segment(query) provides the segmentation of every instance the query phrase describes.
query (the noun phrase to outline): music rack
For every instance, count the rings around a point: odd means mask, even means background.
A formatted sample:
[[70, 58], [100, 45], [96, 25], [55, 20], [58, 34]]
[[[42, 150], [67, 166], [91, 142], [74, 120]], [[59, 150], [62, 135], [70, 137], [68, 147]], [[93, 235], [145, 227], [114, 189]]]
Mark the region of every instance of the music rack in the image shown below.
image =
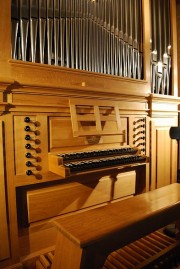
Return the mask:
[[[93, 101], [83, 100], [70, 99], [69, 103], [70, 107], [71, 118], [73, 134], [74, 137], [83, 136], [95, 136], [100, 135], [98, 136], [111, 135], [119, 135], [121, 134], [124, 138], [124, 143], [126, 139], [126, 135], [125, 130], [122, 130], [121, 122], [120, 109], [118, 102], [108, 102], [104, 103], [104, 101], [96, 100]], [[114, 123], [114, 128], [105, 128], [104, 123], [108, 124], [109, 123]], [[86, 123], [86, 127], [90, 127], [86, 130], [82, 130], [83, 123]], [[92, 128], [92, 122], [94, 125], [94, 129], [89, 130]]]

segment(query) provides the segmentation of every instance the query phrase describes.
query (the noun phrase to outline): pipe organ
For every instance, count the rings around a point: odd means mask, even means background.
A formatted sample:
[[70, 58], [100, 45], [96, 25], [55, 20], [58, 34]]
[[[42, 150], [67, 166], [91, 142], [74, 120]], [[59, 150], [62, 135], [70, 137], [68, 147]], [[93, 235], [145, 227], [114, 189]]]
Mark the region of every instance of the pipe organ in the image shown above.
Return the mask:
[[100, 0], [96, 1], [88, 0], [84, 1], [76, 0], [67, 1], [51, 0], [34, 1], [30, 0], [21, 1], [15, 0], [12, 3], [12, 58], [26, 61], [44, 63], [52, 65], [101, 73], [127, 77], [138, 79], [142, 79], [143, 74], [142, 70], [143, 66], [142, 53], [142, 30], [141, 23], [142, 14], [141, 1], [138, 0], [134, 1]]
[[175, 0], [93, 0], [0, 0], [0, 8], [2, 12], [0, 19], [0, 158], [0, 268], [34, 269], [36, 259], [47, 251], [53, 254], [57, 233], [52, 223], [52, 219], [66, 215], [71, 215], [116, 202], [176, 182], [178, 153], [176, 141], [170, 139], [169, 134], [170, 126], [178, 126], [178, 108], [179, 104], [177, 70], [176, 6]]
[[[48, 1], [48, 0], [37, 1], [27, 0], [23, 1], [14, 0], [12, 3], [12, 58], [25, 61], [38, 62], [42, 64], [46, 63], [52, 65], [101, 73], [138, 79], [143, 79], [142, 23], [142, 12], [141, 1], [137, 0], [133, 1], [101, 0], [96, 1], [88, 0], [84, 1], [76, 0], [67, 1], [61, 0]], [[151, 81], [151, 92], [166, 95], [171, 94], [171, 38], [170, 7], [169, 0], [161, 1], [151, 0]]]
[[151, 19], [152, 17], [151, 24], [151, 63], [151, 91], [154, 93], [163, 94], [167, 95], [171, 94], [171, 82], [170, 84], [171, 76], [171, 31], [170, 16], [169, 12], [170, 8], [169, 0], [159, 1], [151, 0]]

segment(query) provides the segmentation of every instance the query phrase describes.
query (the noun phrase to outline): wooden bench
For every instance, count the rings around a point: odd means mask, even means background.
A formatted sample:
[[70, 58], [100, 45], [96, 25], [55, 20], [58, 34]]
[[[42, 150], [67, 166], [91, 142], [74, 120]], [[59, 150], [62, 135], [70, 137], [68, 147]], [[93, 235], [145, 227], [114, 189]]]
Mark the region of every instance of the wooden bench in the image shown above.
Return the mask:
[[124, 200], [84, 212], [69, 216], [60, 217], [53, 222], [56, 226], [58, 230], [58, 236], [55, 250], [55, 254], [52, 265], [52, 269], [98, 269], [102, 268], [107, 257], [111, 252], [124, 246], [180, 218], [180, 184], [176, 183]]

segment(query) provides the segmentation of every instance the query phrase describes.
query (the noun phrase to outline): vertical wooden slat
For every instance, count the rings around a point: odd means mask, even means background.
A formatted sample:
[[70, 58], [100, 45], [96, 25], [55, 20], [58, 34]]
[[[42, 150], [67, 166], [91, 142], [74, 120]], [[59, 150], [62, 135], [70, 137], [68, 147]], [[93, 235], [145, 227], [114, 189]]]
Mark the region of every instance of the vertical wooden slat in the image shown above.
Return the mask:
[[78, 122], [77, 115], [76, 106], [75, 104], [71, 104], [70, 106], [71, 118], [73, 133], [75, 135], [77, 134], [79, 130], [78, 127]]
[[143, 23], [144, 27], [143, 28], [143, 54], [144, 72], [144, 78], [147, 82], [147, 87], [149, 94], [150, 92], [150, 55], [150, 30], [150, 14], [149, 9], [150, 11], [149, 1], [143, 0], [142, 1], [142, 7]]
[[154, 190], [156, 187], [156, 158], [157, 158], [156, 153], [156, 134], [155, 125], [153, 121], [152, 120], [150, 125], [151, 129], [151, 175], [150, 190]]
[[170, 143], [169, 132], [169, 128], [158, 128], [156, 129], [157, 139], [157, 146], [156, 150], [157, 162], [157, 188], [162, 187], [166, 185], [170, 184]]
[[99, 106], [95, 105], [94, 107], [94, 111], [96, 124], [96, 131], [100, 131], [101, 133], [102, 129], [100, 115]]
[[178, 96], [178, 74], [177, 70], [178, 66], [177, 47], [177, 31], [176, 14], [176, 0], [170, 0], [170, 8], [171, 30], [172, 48], [172, 95], [176, 97]]
[[3, 138], [2, 121], [0, 121], [0, 260], [2, 260], [8, 258], [10, 254], [9, 251], [9, 241], [8, 234], [7, 215], [6, 207], [5, 194], [6, 194], [5, 187], [4, 168], [4, 161], [3, 142]]
[[115, 108], [115, 111], [116, 119], [118, 131], [121, 132], [122, 132], [121, 123], [120, 117], [119, 108], [118, 106], [115, 106], [114, 110]]

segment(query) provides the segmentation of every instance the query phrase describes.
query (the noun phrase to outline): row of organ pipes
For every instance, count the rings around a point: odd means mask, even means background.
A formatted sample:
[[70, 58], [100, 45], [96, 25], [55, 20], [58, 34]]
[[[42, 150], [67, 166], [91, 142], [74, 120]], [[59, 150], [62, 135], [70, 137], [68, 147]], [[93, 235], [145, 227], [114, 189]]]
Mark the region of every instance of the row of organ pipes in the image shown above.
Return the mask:
[[[140, 0], [12, 0], [12, 59], [34, 62], [94, 72], [138, 79], [143, 79], [143, 56], [142, 1]], [[151, 48], [151, 92], [161, 94], [170, 94], [171, 53], [169, 0], [150, 0], [151, 4]]]
[[170, 5], [169, 0], [151, 0], [151, 92], [159, 94], [167, 94], [167, 95], [171, 94], [171, 87], [170, 89], [171, 81], [171, 36], [170, 9]]

